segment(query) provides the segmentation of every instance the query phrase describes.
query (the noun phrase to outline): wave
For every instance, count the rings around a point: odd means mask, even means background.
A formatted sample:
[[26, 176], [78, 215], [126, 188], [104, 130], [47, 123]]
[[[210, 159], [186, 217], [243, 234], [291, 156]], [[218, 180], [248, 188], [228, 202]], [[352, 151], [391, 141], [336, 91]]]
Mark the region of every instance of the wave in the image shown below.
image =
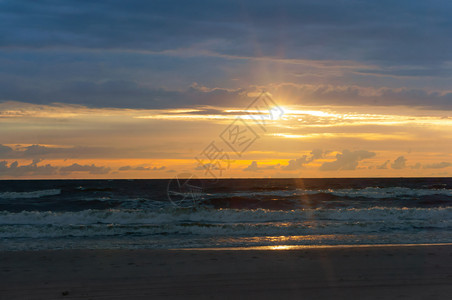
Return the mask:
[[[0, 238], [36, 238], [79, 237], [133, 236], [143, 236], [150, 235], [190, 237], [199, 236], [222, 237], [243, 236], [294, 236], [328, 234], [381, 234], [403, 232], [411, 233], [442, 230], [447, 232], [452, 229], [452, 219], [417, 219], [407, 218], [395, 219], [390, 222], [381, 220], [377, 217], [370, 220], [318, 220], [314, 219], [295, 222], [274, 221], [256, 222], [215, 222], [198, 218], [178, 218], [178, 222], [155, 222], [154, 217], [151, 223], [147, 218], [142, 218], [135, 223], [130, 219], [121, 223], [93, 222], [89, 224], [52, 222], [47, 215], [46, 222], [42, 220], [35, 225], [27, 224], [18, 225], [6, 224], [0, 225]], [[115, 220], [117, 216], [112, 216], [102, 221]], [[49, 220], [52, 224], [46, 224]], [[56, 220], [54, 216], [52, 221]]]
[[61, 189], [47, 189], [45, 190], [40, 190], [28, 192], [4, 192], [0, 193], [0, 198], [5, 199], [36, 198], [38, 198], [48, 196], [52, 196], [61, 194]]
[[374, 207], [367, 209], [348, 208], [344, 209], [306, 209], [286, 211], [279, 211], [259, 209], [251, 210], [222, 209], [218, 210], [202, 209], [196, 211], [181, 209], [154, 211], [132, 210], [117, 210], [113, 209], [105, 210], [88, 210], [72, 212], [56, 212], [26, 211], [14, 213], [4, 211], [0, 212], [0, 225], [13, 225], [17, 224], [28, 225], [73, 225], [102, 224], [162, 224], [188, 222], [208, 223], [212, 224], [225, 223], [290, 222], [317, 221], [325, 220], [334, 221], [388, 221], [421, 220], [435, 222], [435, 220], [452, 220], [452, 208], [396, 208]]
[[183, 209], [169, 209], [158, 211], [128, 210], [89, 210], [74, 212], [51, 212], [25, 211], [18, 213], [13, 213], [4, 211], [0, 212], [0, 238], [48, 238], [71, 237], [146, 236], [184, 237], [203, 236], [211, 237], [278, 236], [292, 236], [330, 234], [384, 234], [398, 232], [406, 232], [412, 234], [419, 232], [441, 231], [450, 232], [452, 228], [452, 208], [393, 208], [373, 207], [368, 209], [306, 209], [287, 211], [279, 211], [258, 209], [254, 210], [245, 210], [223, 209], [219, 210], [201, 209], [196, 211]]
[[209, 197], [224, 197], [228, 196], [247, 197], [253, 196], [257, 197], [262, 196], [278, 196], [282, 197], [301, 196], [305, 196], [321, 194], [328, 194], [341, 197], [346, 197], [355, 198], [359, 197], [368, 198], [379, 199], [399, 197], [417, 197], [437, 195], [449, 196], [452, 197], [452, 189], [415, 189], [404, 187], [389, 187], [385, 188], [375, 187], [368, 187], [360, 189], [321, 189], [315, 190], [303, 189], [283, 190], [261, 191], [227, 193], [205, 194]]
[[403, 187], [377, 188], [379, 187], [367, 187], [362, 189], [351, 189], [329, 190], [327, 191], [330, 193], [337, 196], [356, 197], [376, 198], [377, 199], [381, 198], [404, 197], [418, 197], [436, 195], [452, 196], [452, 189], [414, 189]]
[[205, 194], [200, 197], [200, 203], [204, 205], [208, 205], [218, 208], [251, 209], [257, 208], [279, 210], [289, 210], [305, 208], [341, 208], [350, 207], [359, 208], [375, 206], [379, 206], [402, 207], [406, 206], [415, 207], [452, 206], [452, 189], [413, 189], [402, 187], [391, 187], [387, 188], [371, 187], [359, 189], [323, 189], [313, 190], [303, 189], [260, 191], [246, 191], [226, 193], [209, 193]]

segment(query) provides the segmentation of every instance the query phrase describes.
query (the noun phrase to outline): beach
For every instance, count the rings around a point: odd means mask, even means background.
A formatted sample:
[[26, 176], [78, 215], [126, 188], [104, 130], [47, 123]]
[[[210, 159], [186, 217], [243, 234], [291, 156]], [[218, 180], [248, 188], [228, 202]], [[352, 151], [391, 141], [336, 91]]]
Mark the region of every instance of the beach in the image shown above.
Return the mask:
[[447, 299], [452, 293], [452, 245], [380, 245], [376, 246], [280, 247], [245, 250], [234, 249], [156, 250], [147, 249], [125, 250], [57, 250], [35, 251], [4, 251], [0, 253], [0, 299], [7, 299], [204, 299], [283, 298], [312, 299]]

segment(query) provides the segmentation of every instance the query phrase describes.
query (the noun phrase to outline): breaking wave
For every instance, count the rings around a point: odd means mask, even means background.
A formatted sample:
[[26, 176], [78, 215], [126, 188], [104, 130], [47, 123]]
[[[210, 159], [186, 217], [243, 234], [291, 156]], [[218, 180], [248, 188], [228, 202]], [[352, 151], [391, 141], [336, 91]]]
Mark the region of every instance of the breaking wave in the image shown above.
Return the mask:
[[26, 198], [27, 199], [34, 198], [38, 198], [48, 196], [52, 196], [61, 194], [61, 190], [59, 189], [47, 189], [45, 190], [40, 190], [28, 192], [4, 192], [0, 193], [0, 198], [5, 199], [22, 199]]
[[180, 209], [157, 212], [153, 211], [115, 210], [88, 210], [76, 212], [25, 212], [16, 213], [0, 212], [0, 237], [44, 237], [67, 236], [101, 236], [133, 234], [138, 235], [172, 234], [219, 235], [244, 235], [248, 236], [268, 234], [279, 235], [324, 234], [368, 232], [380, 232], [393, 229], [402, 230], [445, 228], [452, 228], [452, 208], [386, 208], [375, 207], [368, 209], [309, 209], [288, 211], [256, 210], [234, 210], [230, 209], [189, 211]]

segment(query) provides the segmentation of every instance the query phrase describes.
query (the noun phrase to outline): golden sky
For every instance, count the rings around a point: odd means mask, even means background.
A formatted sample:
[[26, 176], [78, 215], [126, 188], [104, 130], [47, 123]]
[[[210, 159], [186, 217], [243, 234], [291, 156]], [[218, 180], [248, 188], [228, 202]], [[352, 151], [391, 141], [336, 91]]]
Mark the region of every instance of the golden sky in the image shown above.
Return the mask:
[[[362, 106], [358, 107], [334, 106], [304, 106], [286, 105], [291, 101], [267, 94], [281, 110], [272, 116], [266, 111], [248, 113], [247, 106], [256, 100], [256, 93], [250, 93], [247, 97], [249, 101], [245, 107], [200, 107], [189, 109], [167, 109], [151, 110], [143, 109], [93, 108], [71, 105], [36, 105], [11, 102], [0, 103], [0, 132], [3, 143], [0, 152], [4, 160], [2, 178], [170, 178], [180, 173], [192, 173], [199, 177], [349, 177], [449, 176], [452, 170], [452, 115], [440, 110], [415, 109], [406, 107]], [[254, 134], [247, 148], [239, 155], [226, 142], [220, 136], [239, 120], [241, 128], [250, 128]], [[254, 120], [256, 116], [265, 117], [265, 129]], [[225, 155], [221, 160], [212, 156], [217, 154]], [[201, 167], [211, 161], [212, 167]], [[210, 151], [211, 156], [204, 154]]]

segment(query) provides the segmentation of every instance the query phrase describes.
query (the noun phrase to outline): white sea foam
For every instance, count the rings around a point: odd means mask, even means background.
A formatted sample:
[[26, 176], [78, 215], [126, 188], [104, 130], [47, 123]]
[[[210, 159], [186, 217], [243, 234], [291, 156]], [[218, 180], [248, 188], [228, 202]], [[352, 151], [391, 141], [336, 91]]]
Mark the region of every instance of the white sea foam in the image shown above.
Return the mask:
[[26, 211], [18, 213], [0, 212], [0, 237], [71, 235], [108, 235], [123, 234], [127, 232], [151, 234], [163, 233], [212, 234], [279, 234], [284, 235], [314, 233], [331, 233], [364, 232], [386, 230], [401, 230], [417, 228], [450, 228], [452, 224], [452, 208], [383, 208], [376, 207], [368, 209], [308, 209], [287, 211], [255, 210], [231, 210], [233, 209], [187, 211], [181, 210], [165, 211], [103, 210], [88, 210], [77, 212], [32, 212]]
[[188, 211], [190, 210], [170, 210], [154, 211], [132, 210], [87, 210], [76, 212], [50, 212], [26, 211], [14, 213], [4, 211], [0, 212], [0, 224], [92, 224], [103, 223], [126, 224], [158, 224], [180, 222], [234, 223], [255, 222], [285, 222], [313, 220], [324, 220], [359, 221], [380, 220], [385, 221], [419, 219], [452, 219], [452, 207], [438, 208], [398, 208], [374, 207], [366, 209], [355, 208], [333, 209], [303, 209], [287, 211], [278, 211], [261, 209], [251, 210], [241, 210], [229, 209]]
[[4, 192], [0, 193], [0, 198], [7, 199], [29, 198], [38, 198], [48, 196], [58, 195], [62, 193], [60, 189], [47, 189], [45, 190], [40, 190], [28, 192]]

